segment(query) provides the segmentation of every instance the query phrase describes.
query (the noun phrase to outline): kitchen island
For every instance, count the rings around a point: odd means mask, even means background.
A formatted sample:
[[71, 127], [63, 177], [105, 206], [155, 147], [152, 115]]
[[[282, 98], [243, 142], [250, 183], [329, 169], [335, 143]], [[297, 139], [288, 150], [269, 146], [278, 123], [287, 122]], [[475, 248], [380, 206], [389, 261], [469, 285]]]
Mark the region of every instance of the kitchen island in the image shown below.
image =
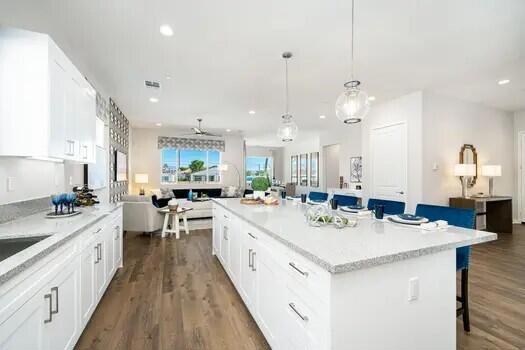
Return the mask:
[[332, 226], [309, 227], [304, 215], [307, 205], [285, 199], [277, 206], [252, 206], [240, 204], [239, 199], [214, 199], [213, 253], [217, 256], [267, 340], [273, 349], [327, 349], [335, 350], [358, 349], [456, 349], [456, 289], [455, 248], [490, 241], [497, 238], [496, 234], [454, 227], [441, 231], [424, 231], [418, 228], [367, 218], [359, 219], [357, 227], [338, 229]]

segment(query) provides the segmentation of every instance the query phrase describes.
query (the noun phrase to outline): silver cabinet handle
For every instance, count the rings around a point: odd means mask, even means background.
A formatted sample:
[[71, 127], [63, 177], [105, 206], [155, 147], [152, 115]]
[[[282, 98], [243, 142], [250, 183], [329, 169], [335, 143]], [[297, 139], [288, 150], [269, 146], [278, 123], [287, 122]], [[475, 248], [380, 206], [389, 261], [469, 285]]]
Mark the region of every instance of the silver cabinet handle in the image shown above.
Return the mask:
[[252, 271], [256, 271], [255, 263], [255, 259], [256, 253], [254, 250], [252, 253]]
[[249, 249], [248, 264], [250, 268], [253, 268], [252, 263], [252, 249]]
[[52, 308], [52, 298], [51, 294], [45, 294], [44, 297], [44, 299], [49, 299], [49, 318], [44, 320], [44, 323], [48, 323], [52, 322], [52, 313], [53, 315]]
[[120, 236], [120, 225], [119, 227], [118, 225], [114, 227], [117, 232], [115, 239], [116, 240], [118, 240]]
[[99, 258], [98, 249], [99, 248], [98, 244], [94, 247], [96, 254], [96, 259], [94, 263], [95, 264], [97, 264], [99, 262]]
[[289, 307], [304, 321], [306, 322], [310, 319], [305, 315], [304, 315], [298, 311], [294, 303], [289, 303]]
[[59, 310], [59, 300], [58, 287], [55, 287], [51, 288], [51, 293], [55, 292], [56, 302], [55, 300], [56, 310], [53, 311], [52, 309], [51, 314], [58, 314]]
[[99, 249], [98, 251], [99, 255], [99, 261], [103, 260], [102, 259], [102, 244], [100, 243], [98, 243]]
[[225, 240], [229, 240], [228, 239], [227, 233], [228, 229], [225, 225], [223, 228], [223, 237]]
[[224, 218], [228, 219], [228, 216], [227, 215], [223, 215]]
[[396, 193], [400, 194], [404, 194], [404, 191], [397, 191]]
[[257, 239], [257, 237], [251, 233], [249, 232], [248, 231], [248, 235], [254, 239]]
[[304, 271], [303, 271], [297, 267], [295, 263], [293, 262], [289, 262], [289, 266], [293, 268], [296, 271], [305, 277], [308, 277], [308, 272]]

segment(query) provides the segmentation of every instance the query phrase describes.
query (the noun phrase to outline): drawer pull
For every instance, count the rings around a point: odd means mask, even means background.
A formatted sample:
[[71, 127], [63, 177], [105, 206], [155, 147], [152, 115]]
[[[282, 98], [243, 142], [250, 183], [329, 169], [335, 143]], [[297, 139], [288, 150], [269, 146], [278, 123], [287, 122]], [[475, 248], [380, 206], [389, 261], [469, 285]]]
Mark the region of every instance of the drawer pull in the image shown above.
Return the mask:
[[102, 259], [102, 244], [100, 243], [98, 243], [99, 248], [98, 251], [99, 257], [99, 261], [103, 260]]
[[305, 315], [301, 314], [296, 308], [295, 304], [293, 303], [289, 303], [289, 307], [304, 321], [306, 322], [310, 319]]
[[48, 323], [52, 322], [52, 313], [53, 315], [52, 308], [52, 298], [51, 294], [45, 294], [44, 297], [44, 299], [49, 299], [49, 318], [44, 320], [44, 323]]
[[99, 228], [93, 233], [96, 234], [98, 233], [101, 232], [102, 228]]
[[54, 287], [52, 288], [51, 289], [51, 293], [55, 292], [56, 299], [55, 302], [56, 306], [56, 310], [52, 311], [51, 310], [51, 314], [58, 314], [59, 310], [59, 302], [58, 287]]
[[223, 232], [223, 236], [224, 240], [228, 240], [228, 234], [227, 236], [228, 230], [229, 229], [225, 226], [224, 225]]
[[228, 219], [228, 216], [227, 215], [223, 215], [224, 218], [227, 219]]
[[250, 268], [253, 268], [252, 263], [252, 249], [249, 249], [248, 264]]
[[252, 271], [256, 271], [255, 263], [255, 259], [256, 253], [254, 250], [252, 253]]
[[304, 271], [303, 271], [296, 266], [294, 262], [289, 262], [289, 266], [290, 266], [299, 273], [305, 277], [308, 277], [308, 272]]
[[254, 239], [258, 239], [256, 236], [249, 232], [248, 231], [248, 235]]
[[97, 264], [99, 261], [99, 255], [98, 251], [99, 247], [98, 244], [94, 247], [96, 254], [96, 259], [94, 263], [95, 264]]

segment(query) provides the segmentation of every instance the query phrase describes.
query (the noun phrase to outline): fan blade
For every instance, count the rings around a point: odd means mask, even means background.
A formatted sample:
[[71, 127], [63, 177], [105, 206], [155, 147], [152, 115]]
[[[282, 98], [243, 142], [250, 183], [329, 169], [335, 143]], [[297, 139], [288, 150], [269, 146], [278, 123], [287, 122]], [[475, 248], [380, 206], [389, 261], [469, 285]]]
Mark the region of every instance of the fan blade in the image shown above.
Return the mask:
[[222, 137], [222, 135], [218, 134], [210, 133], [212, 132], [205, 132], [207, 131], [203, 132], [203, 135], [214, 137]]
[[194, 132], [198, 134], [202, 133], [202, 130], [200, 128], [194, 127], [190, 129], [194, 131]]

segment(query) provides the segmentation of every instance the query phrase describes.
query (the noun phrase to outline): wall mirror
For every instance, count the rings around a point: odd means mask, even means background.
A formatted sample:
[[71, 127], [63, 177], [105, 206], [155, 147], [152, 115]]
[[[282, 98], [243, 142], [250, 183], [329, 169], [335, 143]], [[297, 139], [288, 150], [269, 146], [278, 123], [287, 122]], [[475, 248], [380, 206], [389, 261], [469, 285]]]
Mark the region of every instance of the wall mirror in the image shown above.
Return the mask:
[[461, 148], [459, 155], [459, 164], [475, 164], [476, 171], [475, 176], [470, 177], [467, 182], [467, 187], [472, 188], [476, 183], [478, 171], [477, 156], [476, 148], [471, 144], [464, 144]]

